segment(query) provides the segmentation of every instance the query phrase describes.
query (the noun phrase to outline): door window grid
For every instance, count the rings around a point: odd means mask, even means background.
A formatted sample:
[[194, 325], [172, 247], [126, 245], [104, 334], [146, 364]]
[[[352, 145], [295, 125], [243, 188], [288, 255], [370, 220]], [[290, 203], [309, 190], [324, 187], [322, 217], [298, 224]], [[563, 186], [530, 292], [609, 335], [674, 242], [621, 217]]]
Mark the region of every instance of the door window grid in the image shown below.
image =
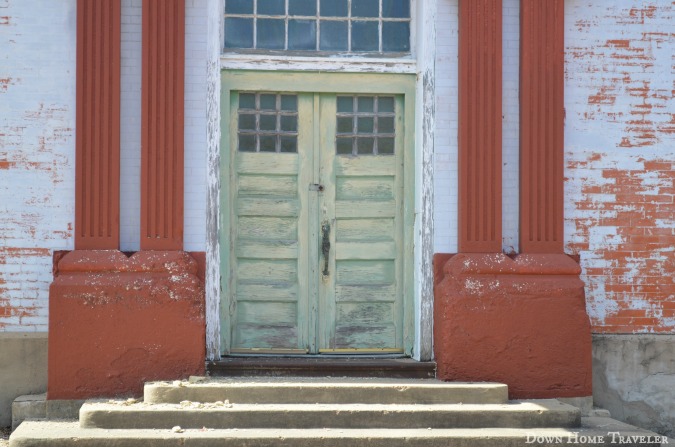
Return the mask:
[[395, 102], [393, 96], [337, 96], [336, 154], [341, 155], [393, 155], [395, 151], [395, 139], [396, 135], [395, 122]]
[[410, 0], [225, 0], [225, 49], [279, 50], [290, 51], [367, 53], [410, 53]]
[[238, 123], [238, 149], [242, 152], [256, 152], [297, 153], [298, 122], [297, 95], [293, 95], [269, 93], [239, 93]]

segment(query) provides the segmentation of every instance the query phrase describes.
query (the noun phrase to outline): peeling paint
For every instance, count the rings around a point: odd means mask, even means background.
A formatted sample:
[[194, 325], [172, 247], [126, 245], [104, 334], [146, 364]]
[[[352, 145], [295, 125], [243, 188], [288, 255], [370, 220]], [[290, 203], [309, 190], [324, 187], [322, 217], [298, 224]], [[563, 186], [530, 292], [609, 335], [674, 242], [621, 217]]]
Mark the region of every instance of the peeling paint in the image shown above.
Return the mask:
[[[61, 2], [41, 2], [40, 14], [35, 14], [35, 5], [31, 2], [15, 2], [0, 0], [0, 45], [3, 49], [0, 67], [0, 100], [2, 111], [0, 121], [0, 331], [43, 331], [47, 329], [48, 291], [52, 278], [52, 250], [65, 249], [72, 243], [74, 134], [75, 50], [70, 48], [75, 41], [69, 18], [74, 6], [66, 6]], [[43, 30], [49, 30], [50, 39], [41, 39]]]
[[566, 238], [568, 251], [580, 255], [586, 291], [588, 312], [595, 332], [607, 333], [672, 332], [675, 328], [675, 264], [673, 253], [675, 245], [675, 164], [675, 62], [672, 49], [675, 45], [675, 33], [670, 32], [675, 15], [671, 2], [626, 0], [609, 4], [572, 1], [568, 6], [567, 15], [584, 18], [568, 25], [566, 41], [566, 107], [568, 111], [566, 130]]
[[[568, 244], [568, 249], [581, 255], [587, 289], [587, 299], [590, 316], [595, 329], [602, 332], [671, 332], [675, 326], [663, 317], [672, 316], [666, 304], [675, 302], [675, 263], [672, 258], [675, 247], [675, 214], [673, 202], [674, 163], [659, 159], [644, 163], [645, 167], [643, 171], [603, 168], [601, 162], [589, 160], [582, 164], [585, 176], [574, 179], [582, 183], [580, 194], [575, 201], [572, 215], [578, 215], [572, 221], [574, 225], [572, 239], [578, 241]], [[580, 168], [573, 163], [567, 166], [571, 171]], [[579, 210], [591, 211], [581, 218]]]
[[222, 0], [208, 0], [207, 7], [208, 12], [207, 33], [207, 113], [207, 197], [206, 236], [207, 240], [205, 289], [206, 297], [206, 355], [209, 360], [219, 360], [221, 355], [220, 338], [220, 298], [221, 294], [220, 269], [219, 221], [220, 209], [220, 140], [221, 136], [220, 123], [220, 69], [221, 13], [223, 4]]
[[416, 318], [417, 333], [415, 337], [415, 358], [424, 361], [433, 359], [433, 308], [434, 304], [433, 251], [434, 236], [433, 213], [434, 193], [433, 188], [434, 168], [433, 161], [436, 120], [436, 72], [435, 68], [436, 52], [436, 31], [437, 1], [422, 1], [419, 6], [422, 27], [425, 31], [421, 37], [419, 45], [418, 101], [417, 109], [419, 114], [417, 128], [418, 135], [417, 144], [421, 148], [416, 151], [416, 186], [417, 191], [416, 216], [415, 220], [419, 234], [413, 243], [418, 250], [416, 254], [415, 271], [416, 294], [420, 304], [416, 304], [419, 314]]
[[10, 77], [6, 77], [4, 78], [0, 78], [0, 94], [7, 92], [10, 86], [18, 83], [22, 80], [18, 79], [15, 79]]

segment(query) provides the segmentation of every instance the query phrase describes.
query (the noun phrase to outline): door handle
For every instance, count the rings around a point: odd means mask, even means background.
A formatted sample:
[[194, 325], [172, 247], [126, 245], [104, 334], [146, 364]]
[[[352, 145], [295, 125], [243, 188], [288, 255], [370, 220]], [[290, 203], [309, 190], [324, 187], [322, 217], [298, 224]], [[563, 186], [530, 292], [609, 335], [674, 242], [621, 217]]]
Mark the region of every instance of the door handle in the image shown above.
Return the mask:
[[323, 276], [329, 276], [329, 263], [330, 245], [331, 247], [330, 240], [330, 224], [326, 221], [322, 226], [322, 252], [324, 259], [324, 263]]

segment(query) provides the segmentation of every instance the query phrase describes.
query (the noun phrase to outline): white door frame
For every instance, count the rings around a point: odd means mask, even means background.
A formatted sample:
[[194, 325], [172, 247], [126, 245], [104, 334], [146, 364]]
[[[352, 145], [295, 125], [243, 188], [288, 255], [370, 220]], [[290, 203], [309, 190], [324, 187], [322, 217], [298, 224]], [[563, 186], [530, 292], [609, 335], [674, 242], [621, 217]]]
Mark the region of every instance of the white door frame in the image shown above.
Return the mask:
[[[312, 70], [354, 72], [404, 72], [417, 74], [415, 124], [415, 226], [414, 230], [415, 338], [413, 356], [416, 360], [427, 361], [433, 358], [433, 168], [435, 109], [436, 0], [411, 0], [413, 4], [413, 59], [386, 60], [378, 59], [337, 59], [294, 58], [292, 67]], [[258, 58], [239, 55], [234, 57], [221, 57], [224, 4], [223, 0], [200, 0], [206, 3], [207, 25], [207, 146], [207, 198], [206, 235], [207, 239], [206, 262], [206, 355], [209, 360], [220, 359], [220, 256], [219, 233], [220, 197], [221, 83], [220, 73], [223, 68], [268, 70], [289, 69], [289, 58]]]

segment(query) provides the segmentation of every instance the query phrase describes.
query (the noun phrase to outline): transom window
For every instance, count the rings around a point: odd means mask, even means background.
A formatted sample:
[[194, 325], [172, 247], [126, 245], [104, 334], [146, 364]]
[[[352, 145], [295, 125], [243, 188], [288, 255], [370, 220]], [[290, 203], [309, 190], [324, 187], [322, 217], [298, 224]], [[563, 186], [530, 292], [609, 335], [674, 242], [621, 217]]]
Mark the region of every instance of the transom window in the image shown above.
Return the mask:
[[297, 152], [298, 116], [297, 95], [291, 95], [271, 93], [240, 93], [239, 97], [238, 120], [238, 141], [239, 151], [248, 152]]
[[337, 113], [336, 152], [340, 155], [393, 155], [395, 147], [395, 104], [394, 97], [388, 96], [337, 96]]
[[410, 0], [225, 0], [225, 49], [269, 50], [330, 53], [410, 54]]

